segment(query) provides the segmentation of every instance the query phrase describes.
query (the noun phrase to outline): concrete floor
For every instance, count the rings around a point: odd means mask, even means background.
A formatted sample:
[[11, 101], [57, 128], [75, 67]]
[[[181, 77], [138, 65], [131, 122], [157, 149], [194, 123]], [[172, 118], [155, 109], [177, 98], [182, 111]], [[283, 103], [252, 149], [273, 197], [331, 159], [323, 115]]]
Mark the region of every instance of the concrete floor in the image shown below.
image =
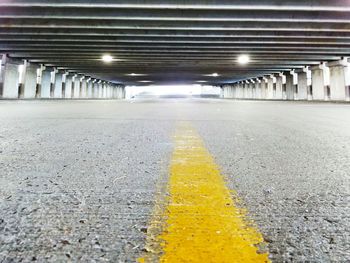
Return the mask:
[[145, 229], [152, 212], [158, 183], [167, 176], [167, 168], [173, 145], [172, 135], [179, 120], [188, 120], [195, 126], [226, 177], [230, 188], [237, 190], [268, 243], [272, 260], [276, 262], [312, 261], [317, 262], [345, 262], [350, 260], [350, 104], [250, 101], [208, 100], [138, 100], [126, 101], [0, 101], [0, 262], [17, 262], [21, 261], [58, 262], [74, 261], [89, 262], [133, 262], [141, 254], [145, 240]]

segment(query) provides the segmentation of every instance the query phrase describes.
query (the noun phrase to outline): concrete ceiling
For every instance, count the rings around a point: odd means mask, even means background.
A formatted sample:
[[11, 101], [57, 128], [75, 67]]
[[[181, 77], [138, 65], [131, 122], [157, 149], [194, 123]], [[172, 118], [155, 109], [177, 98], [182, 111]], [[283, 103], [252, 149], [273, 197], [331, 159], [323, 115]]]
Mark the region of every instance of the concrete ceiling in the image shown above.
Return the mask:
[[[315, 64], [325, 61], [335, 60], [350, 55], [350, 0], [308, 0], [304, 1], [294, 0], [254, 0], [189, 1], [185, 0], [115, 0], [60, 0], [56, 1], [34, 0], [0, 0], [0, 52], [11, 56], [65, 69], [128, 85], [141, 85], [146, 83], [141, 81], [153, 81], [157, 84], [201, 83], [197, 81], [207, 81], [211, 84], [231, 83], [238, 80]], [[239, 65], [236, 61], [239, 54], [250, 54], [252, 62], [245, 66]], [[110, 65], [102, 62], [101, 57], [105, 54], [111, 54], [115, 59]], [[218, 77], [209, 76], [213, 73], [219, 73]], [[129, 76], [132, 72], [142, 76]]]

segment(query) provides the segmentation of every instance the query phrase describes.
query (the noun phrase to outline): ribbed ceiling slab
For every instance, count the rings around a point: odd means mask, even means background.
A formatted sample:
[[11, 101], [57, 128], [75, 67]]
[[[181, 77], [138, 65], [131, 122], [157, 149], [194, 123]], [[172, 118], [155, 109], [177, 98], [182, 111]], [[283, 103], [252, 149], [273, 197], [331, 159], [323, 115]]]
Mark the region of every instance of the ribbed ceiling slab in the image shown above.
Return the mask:
[[[70, 0], [53, 1], [23, 0], [0, 1], [0, 52], [16, 57], [89, 75], [128, 85], [141, 85], [146, 80], [159, 84], [168, 83], [193, 83], [205, 81], [212, 84], [229, 83], [241, 79], [317, 64], [321, 62], [334, 60], [350, 55], [350, 1], [344, 1], [188, 1], [114, 1], [100, 0], [96, 1]], [[252, 62], [245, 66], [239, 65], [236, 61], [239, 54], [249, 54]], [[105, 54], [111, 54], [115, 59], [110, 65], [102, 62], [101, 57]], [[218, 77], [209, 76], [213, 73], [219, 73]]]

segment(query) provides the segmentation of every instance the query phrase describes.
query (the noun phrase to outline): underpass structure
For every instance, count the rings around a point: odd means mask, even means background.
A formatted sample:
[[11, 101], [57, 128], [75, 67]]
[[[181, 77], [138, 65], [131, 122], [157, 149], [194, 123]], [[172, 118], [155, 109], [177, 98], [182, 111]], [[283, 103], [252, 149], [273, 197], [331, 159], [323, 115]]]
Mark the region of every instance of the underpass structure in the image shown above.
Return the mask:
[[[52, 2], [36, 0], [1, 0], [0, 5], [0, 51], [3, 55], [0, 97], [5, 98], [49, 98], [71, 97], [76, 98], [123, 97], [122, 86], [129, 85], [203, 83], [222, 86], [224, 98], [284, 99], [293, 100], [349, 100], [350, 76], [347, 57], [350, 53], [349, 2], [344, 0], [326, 1], [275, 1], [271, 0], [257, 1], [198, 1], [194, 3], [187, 1], [112, 1], [64, 0]], [[82, 90], [71, 96], [71, 77], [75, 86], [83, 86]], [[249, 64], [243, 65], [237, 62], [242, 54], [250, 57]], [[105, 55], [110, 56], [111, 60], [106, 64], [100, 59]], [[17, 65], [23, 65], [22, 72], [17, 72]], [[85, 91], [86, 85], [95, 91]], [[37, 81], [35, 86], [35, 70], [37, 70]], [[49, 80], [49, 72], [54, 76]], [[106, 89], [101, 93], [98, 89]]]
[[350, 94], [350, 2], [346, 0], [285, 0], [200, 0], [196, 1], [180, 0], [0, 0], [0, 262], [136, 262], [140, 263], [171, 262], [265, 263], [270, 262], [350, 262]]

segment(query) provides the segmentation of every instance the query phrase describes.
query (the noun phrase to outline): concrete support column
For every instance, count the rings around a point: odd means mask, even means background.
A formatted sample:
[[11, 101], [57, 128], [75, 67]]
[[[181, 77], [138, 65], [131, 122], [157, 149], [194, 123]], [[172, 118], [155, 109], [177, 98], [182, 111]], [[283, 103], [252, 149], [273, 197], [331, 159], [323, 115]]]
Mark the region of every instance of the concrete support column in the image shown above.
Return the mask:
[[103, 98], [103, 84], [101, 80], [98, 82], [98, 97], [99, 99]]
[[72, 98], [73, 87], [73, 83], [74, 75], [69, 73], [68, 72], [65, 76], [65, 85], [64, 83], [65, 90], [64, 88], [65, 92], [64, 98]]
[[[28, 99], [34, 99], [36, 96], [37, 81], [38, 75], [37, 77], [39, 66], [30, 63], [26, 61], [24, 64], [23, 71], [23, 86], [22, 84], [23, 92], [23, 98]], [[20, 98], [21, 96], [21, 92], [20, 94]]]
[[255, 97], [254, 81], [251, 79], [248, 80], [249, 94], [249, 99], [254, 99]]
[[74, 75], [72, 79], [72, 85], [71, 96], [72, 100], [75, 96], [76, 85], [77, 87], [78, 85], [80, 89], [80, 84], [76, 84], [77, 78], [78, 78], [77, 75]]
[[15, 99], [19, 97], [19, 76], [20, 78], [19, 69], [19, 65], [20, 63], [15, 61], [11, 59], [6, 55], [3, 55], [1, 60], [0, 81], [0, 97], [4, 98], [8, 98]]
[[107, 92], [108, 90], [107, 94], [107, 98], [110, 99], [112, 98], [112, 94], [111, 90], [112, 92], [111, 85], [109, 82], [107, 85]]
[[121, 86], [119, 85], [115, 85], [115, 94], [114, 98], [117, 99], [121, 99], [122, 95], [122, 93]]
[[244, 95], [245, 91], [244, 87], [244, 83], [242, 80], [239, 84], [240, 90], [240, 99], [244, 99]]
[[274, 81], [275, 81], [273, 76], [271, 75], [270, 75], [266, 77], [267, 79], [267, 90], [266, 99], [272, 99], [274, 98], [273, 94], [274, 96]]
[[245, 81], [242, 81], [241, 85], [242, 89], [242, 97], [240, 98], [245, 99], [247, 98], [247, 94], [246, 83]]
[[73, 84], [72, 97], [73, 98], [80, 98], [81, 90], [81, 80], [83, 76], [81, 75], [75, 75]]
[[67, 74], [65, 71], [62, 75], [62, 87], [61, 98], [64, 99], [66, 98], [66, 80]]
[[122, 99], [125, 99], [126, 97], [126, 91], [125, 86], [122, 86]]
[[[226, 95], [225, 93], [225, 98], [227, 99], [231, 99], [233, 95], [232, 93], [232, 89], [231, 85], [225, 85]], [[118, 86], [118, 99], [121, 99], [122, 97], [122, 87], [120, 86]]]
[[113, 84], [112, 85], [112, 99], [116, 99], [117, 97], [117, 86]]
[[245, 82], [241, 81], [243, 82], [240, 82], [240, 98], [243, 99], [245, 98]]
[[289, 100], [294, 100], [295, 87], [294, 84], [294, 77], [293, 73], [289, 72], [286, 75], [286, 99]]
[[264, 76], [261, 81], [261, 98], [263, 99], [267, 99], [267, 96], [268, 92], [267, 94], [268, 81]]
[[233, 93], [233, 98], [236, 99], [237, 97], [237, 83], [235, 83], [232, 85]]
[[119, 85], [118, 85], [116, 86], [115, 87], [115, 98], [118, 99], [121, 97], [121, 89]]
[[97, 84], [98, 80], [96, 79], [94, 79], [92, 83], [92, 98], [97, 99], [98, 97], [98, 82]]
[[247, 99], [251, 99], [251, 95], [252, 95], [251, 93], [250, 84], [247, 79], [246, 81], [245, 79], [244, 84], [245, 94], [244, 98]]
[[106, 98], [106, 83], [102, 81], [101, 90], [101, 98], [104, 99]]
[[122, 88], [120, 85], [116, 85], [115, 88], [115, 92], [116, 90], [115, 97], [113, 98], [117, 99], [121, 99], [123, 94], [121, 93], [123, 93]]
[[123, 87], [119, 85], [117, 85], [116, 88], [116, 99], [122, 99], [123, 97]]
[[237, 91], [238, 83], [234, 83], [233, 86], [233, 97], [236, 98], [237, 98]]
[[50, 98], [54, 98], [55, 90], [55, 81], [57, 69], [53, 69], [53, 71], [51, 71], [51, 78], [50, 93]]
[[108, 99], [109, 99], [109, 96], [110, 86], [108, 82], [106, 82], [105, 87], [105, 98]]
[[107, 98], [107, 84], [108, 83], [104, 82], [102, 84], [102, 98], [105, 98], [103, 99]]
[[18, 96], [19, 99], [24, 99], [24, 82], [25, 72], [25, 68], [27, 63], [26, 59], [23, 64], [21, 64], [18, 66], [19, 76], [18, 94]]
[[298, 100], [307, 100], [308, 98], [308, 83], [307, 72], [307, 68], [303, 68], [295, 71], [295, 72], [297, 75], [298, 82], [297, 87], [298, 93], [297, 91], [297, 96]]
[[100, 81], [99, 86], [99, 98], [102, 99], [103, 99], [103, 93], [104, 85], [102, 81]]
[[58, 71], [54, 71], [55, 76], [54, 77], [54, 81], [53, 90], [51, 94], [51, 98], [62, 98], [63, 80], [63, 76], [64, 72]]
[[240, 97], [240, 83], [238, 82], [236, 83], [235, 84], [235, 98], [239, 99]]
[[228, 85], [228, 98], [232, 99], [233, 97], [233, 90], [231, 85]]
[[239, 94], [240, 90], [239, 91], [240, 85], [239, 83], [235, 83], [235, 99], [239, 98]]
[[255, 85], [256, 99], [261, 99], [261, 82], [260, 78], [256, 78], [258, 79], [255, 79]]
[[253, 79], [248, 80], [250, 81], [250, 85], [249, 83], [251, 94], [251, 99], [256, 99], [256, 94], [255, 83]]
[[52, 69], [44, 67], [41, 67], [40, 73], [39, 86], [37, 97], [42, 98], [50, 98], [51, 85], [52, 77], [52, 73], [51, 75]]
[[325, 69], [324, 65], [318, 65], [311, 68], [312, 76], [312, 95], [314, 100], [325, 100], [326, 98], [327, 92], [327, 88], [325, 82]]
[[222, 98], [223, 100], [224, 96], [223, 91], [223, 86], [220, 86], [220, 98]]
[[79, 98], [86, 98], [87, 92], [87, 79], [84, 75], [81, 79], [80, 86], [79, 94]]
[[[229, 85], [230, 94], [230, 98], [233, 99], [234, 97], [234, 89], [233, 85]], [[122, 88], [121, 89], [122, 91]]]
[[283, 74], [275, 74], [274, 76], [276, 80], [275, 89], [275, 94], [274, 98], [277, 100], [282, 100], [283, 98]]
[[40, 66], [37, 72], [37, 83], [35, 95], [35, 98], [40, 98], [41, 96], [41, 85], [42, 73], [45, 68], [45, 66], [44, 65], [40, 65]]
[[223, 85], [225, 86], [222, 86], [222, 91], [224, 99], [227, 99], [228, 95], [227, 85]]
[[327, 63], [328, 68], [329, 66], [330, 76], [330, 100], [337, 101], [344, 101], [348, 99], [349, 97], [349, 86], [347, 86], [348, 80], [346, 79], [350, 77], [350, 76], [347, 76], [348, 70], [348, 62], [345, 60], [339, 60], [341, 61], [336, 61]]
[[94, 80], [91, 78], [90, 77], [87, 81], [87, 98], [91, 99], [92, 97], [93, 99], [93, 86], [94, 82], [93, 84]]
[[126, 91], [125, 86], [122, 86], [122, 99], [125, 99], [126, 97]]
[[[117, 99], [125, 99], [125, 94], [126, 96], [125, 91], [125, 87], [121, 85], [118, 85], [117, 88], [118, 94]], [[232, 92], [232, 89], [233, 91], [232, 86], [229, 86]]]
[[312, 84], [311, 71], [308, 67], [307, 74], [307, 88], [308, 100], [312, 100]]
[[226, 92], [227, 92], [226, 85], [223, 85], [222, 88], [222, 94], [224, 99], [228, 98], [227, 97]]
[[108, 83], [108, 99], [114, 98], [112, 96], [112, 84], [110, 83]]

